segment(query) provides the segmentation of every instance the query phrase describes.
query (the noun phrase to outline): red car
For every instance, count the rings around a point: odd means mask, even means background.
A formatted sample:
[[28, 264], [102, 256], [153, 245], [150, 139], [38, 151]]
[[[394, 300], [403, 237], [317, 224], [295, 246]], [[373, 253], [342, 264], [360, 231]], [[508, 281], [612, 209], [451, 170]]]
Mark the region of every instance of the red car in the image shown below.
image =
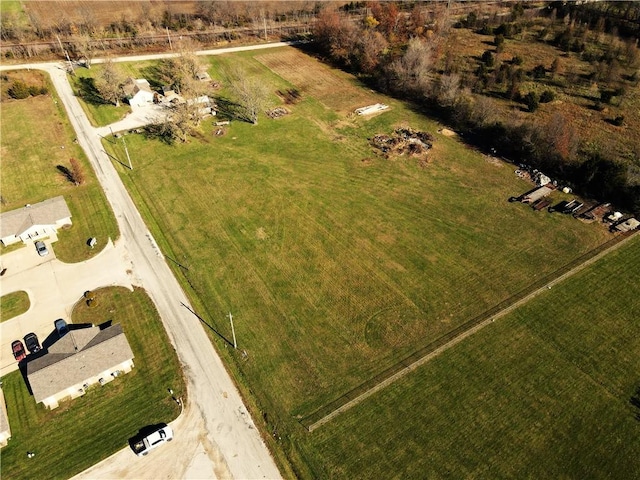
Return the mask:
[[23, 343], [19, 340], [15, 340], [12, 344], [12, 348], [13, 354], [17, 362], [18, 361], [19, 362], [26, 358], [26, 354], [25, 349]]

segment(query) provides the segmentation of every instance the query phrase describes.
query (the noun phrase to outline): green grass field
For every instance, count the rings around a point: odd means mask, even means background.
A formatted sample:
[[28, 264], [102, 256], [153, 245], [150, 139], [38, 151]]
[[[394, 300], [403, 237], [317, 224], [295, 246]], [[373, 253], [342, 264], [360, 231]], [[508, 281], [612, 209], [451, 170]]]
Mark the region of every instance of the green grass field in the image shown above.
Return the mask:
[[[82, 397], [62, 403], [57, 409], [49, 410], [34, 401], [28, 390], [19, 370], [2, 378], [12, 436], [7, 447], [2, 448], [2, 478], [24, 479], [29, 478], [69, 478], [128, 445], [128, 439], [138, 433], [139, 429], [147, 425], [171, 421], [181, 412], [166, 390], [172, 388], [176, 396], [185, 396], [185, 388], [178, 360], [152, 302], [143, 290], [137, 289], [131, 292], [123, 287], [101, 289], [95, 292], [98, 305], [90, 308], [80, 301], [72, 316], [72, 323], [102, 323], [112, 319], [113, 324], [121, 324], [135, 356], [133, 370], [103, 386], [94, 386]], [[26, 451], [36, 452], [36, 459], [27, 459]]]
[[640, 474], [640, 448], [637, 441], [640, 409], [630, 401], [640, 390], [637, 366], [640, 361], [640, 298], [636, 274], [640, 271], [640, 238], [632, 242], [509, 315], [314, 432], [291, 437], [286, 444], [296, 451], [291, 455], [309, 468], [302, 478], [379, 478], [379, 472], [385, 472], [385, 478], [576, 478], [607, 479], [637, 478]]
[[117, 107], [114, 105], [106, 103], [100, 97], [93, 84], [93, 80], [97, 75], [102, 66], [98, 64], [89, 69], [83, 68], [76, 68], [74, 76], [68, 75], [68, 78], [76, 95], [88, 118], [94, 126], [105, 126], [115, 122], [123, 118], [131, 110], [128, 104], [123, 103]]
[[0, 297], [0, 322], [8, 320], [24, 313], [30, 308], [30, 301], [27, 292], [23, 291], [17, 291]]
[[[97, 236], [103, 246], [109, 236], [114, 240], [119, 236], [116, 221], [83, 151], [74, 141], [75, 136], [64, 111], [56, 96], [50, 95], [0, 103], [2, 147], [0, 187], [2, 191], [1, 211], [5, 212], [44, 200], [59, 195], [63, 195], [72, 214], [73, 228], [58, 231], [59, 240], [53, 247], [58, 258], [67, 263], [85, 260], [98, 253], [101, 249], [89, 249], [86, 244], [88, 238]], [[80, 186], [75, 186], [66, 179], [58, 169], [59, 165], [69, 168], [70, 157], [81, 161], [87, 182]]]
[[[211, 60], [214, 76], [227, 62], [240, 60], [275, 90], [285, 87], [300, 87], [304, 100], [289, 108], [292, 114], [274, 121], [261, 116], [258, 126], [233, 121], [223, 137], [214, 137], [211, 119], [203, 124], [203, 138], [173, 147], [135, 134], [126, 138], [135, 166], [133, 172], [116, 165], [165, 254], [188, 268], [175, 270], [200, 313], [219, 333], [231, 338], [226, 313], [232, 310], [239, 347], [248, 354], [244, 361], [222, 353], [235, 367], [241, 383], [254, 394], [269, 425], [285, 437], [304, 432], [296, 420], [309, 414], [416, 350], [610, 238], [603, 227], [583, 224], [569, 217], [534, 211], [524, 205], [507, 203], [507, 199], [533, 187], [514, 175], [512, 166], [492, 163], [457, 140], [437, 134], [438, 125], [390, 98], [380, 97], [392, 110], [370, 119], [338, 115], [305, 93], [303, 86], [288, 84], [246, 53], [237, 57], [216, 57]], [[366, 139], [378, 133], [389, 133], [400, 124], [427, 131], [437, 138], [427, 166], [411, 158], [384, 159], [375, 154]], [[290, 458], [297, 469], [316, 462], [290, 450]], [[124, 152], [105, 142], [114, 155], [124, 159]]]

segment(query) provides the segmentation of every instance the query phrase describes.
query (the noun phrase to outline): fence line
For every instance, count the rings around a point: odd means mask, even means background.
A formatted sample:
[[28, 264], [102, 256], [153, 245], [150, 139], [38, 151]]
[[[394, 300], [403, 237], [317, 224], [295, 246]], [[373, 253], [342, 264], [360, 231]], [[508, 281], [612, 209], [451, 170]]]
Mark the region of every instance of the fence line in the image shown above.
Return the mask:
[[512, 296], [464, 323], [391, 366], [300, 421], [310, 433], [314, 430], [388, 385], [426, 363], [436, 356], [470, 336], [489, 324], [527, 302], [542, 292], [578, 272], [619, 247], [633, 236], [635, 232], [627, 232], [618, 235], [611, 240], [602, 244], [526, 287]]

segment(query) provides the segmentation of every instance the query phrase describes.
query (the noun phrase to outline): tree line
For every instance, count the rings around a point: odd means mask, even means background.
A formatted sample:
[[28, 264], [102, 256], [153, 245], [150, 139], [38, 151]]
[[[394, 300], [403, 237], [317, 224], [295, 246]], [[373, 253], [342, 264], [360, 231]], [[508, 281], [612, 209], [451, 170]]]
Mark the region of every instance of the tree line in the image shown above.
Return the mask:
[[[521, 68], [522, 59], [516, 57], [497, 66], [494, 52], [500, 50], [504, 40], [531, 26], [531, 14], [527, 15], [527, 4], [513, 4], [509, 15], [469, 15], [465, 18], [452, 18], [444, 5], [429, 11], [421, 4], [415, 4], [411, 10], [402, 12], [392, 2], [369, 2], [365, 19], [353, 19], [346, 12], [330, 8], [320, 10], [313, 32], [314, 42], [308, 47], [329, 61], [356, 74], [374, 88], [412, 102], [432, 115], [436, 115], [464, 134], [467, 139], [486, 151], [493, 151], [517, 163], [526, 163], [564, 181], [585, 196], [613, 203], [640, 215], [640, 182], [633, 172], [640, 167], [640, 145], [635, 153], [635, 163], [623, 160], [604, 146], [580, 138], [570, 119], [558, 111], [546, 120], [532, 118], [528, 121], [518, 122], [499, 116], [491, 97], [496, 95], [523, 103], [528, 111], [535, 111], [540, 103], [554, 100], [554, 91], [520, 93], [524, 79], [553, 82], [563, 67], [560, 57], [546, 65], [540, 64], [528, 72]], [[605, 46], [603, 55], [593, 59], [595, 76], [602, 87], [594, 108], [624, 94], [624, 87], [613, 88], [609, 85], [623, 85], [621, 68], [638, 68], [637, 47], [633, 40], [623, 39], [610, 48]], [[473, 73], [460, 71], [460, 59], [453, 50], [445, 48], [447, 36], [454, 25], [484, 29], [484, 33], [494, 35], [494, 49], [485, 51]], [[565, 31], [569, 31], [569, 49], [575, 39], [584, 39], [591, 31], [589, 24], [572, 25], [573, 16], [578, 19], [578, 6], [573, 5], [570, 13], [553, 9], [536, 10], [535, 15], [545, 15], [550, 27], [541, 41], [560, 42]], [[594, 29], [603, 29], [603, 23], [594, 22]], [[623, 124], [624, 117], [611, 120]]]

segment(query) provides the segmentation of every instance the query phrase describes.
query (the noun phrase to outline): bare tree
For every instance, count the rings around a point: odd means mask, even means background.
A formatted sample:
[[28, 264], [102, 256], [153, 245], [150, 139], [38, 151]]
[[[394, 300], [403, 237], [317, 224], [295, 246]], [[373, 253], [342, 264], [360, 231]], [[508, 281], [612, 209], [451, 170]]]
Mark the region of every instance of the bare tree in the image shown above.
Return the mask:
[[117, 106], [120, 106], [120, 99], [124, 96], [123, 87], [125, 78], [119, 68], [111, 59], [107, 59], [103, 64], [101, 69], [98, 74], [95, 83], [96, 88], [101, 96], [104, 100]]
[[407, 50], [403, 56], [393, 61], [390, 66], [391, 73], [395, 81], [394, 89], [415, 94], [426, 94], [430, 83], [430, 79], [429, 74], [433, 67], [433, 51], [430, 45], [425, 41], [414, 36], [409, 42]]
[[85, 183], [85, 177], [83, 169], [81, 165], [77, 159], [71, 157], [70, 162], [70, 177], [75, 185], [80, 185]]
[[460, 89], [460, 75], [456, 73], [444, 74], [440, 77], [436, 94], [438, 101], [441, 105], [449, 107], [454, 105], [458, 97]]

